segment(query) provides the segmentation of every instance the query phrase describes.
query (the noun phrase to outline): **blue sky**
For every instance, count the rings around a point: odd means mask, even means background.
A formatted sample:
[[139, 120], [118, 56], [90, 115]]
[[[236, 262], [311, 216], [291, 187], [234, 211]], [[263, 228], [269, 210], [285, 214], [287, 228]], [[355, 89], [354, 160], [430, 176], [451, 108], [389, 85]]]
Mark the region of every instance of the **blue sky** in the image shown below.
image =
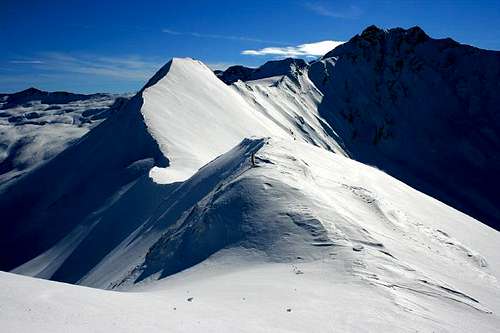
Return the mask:
[[383, 28], [421, 26], [432, 38], [451, 37], [460, 42], [483, 48], [500, 50], [500, 1], [487, 0], [467, 1], [277, 1], [268, 0], [224, 1], [152, 1], [144, 0], [136, 2], [121, 0], [98, 1], [60, 0], [0, 0], [0, 92], [12, 92], [32, 86], [47, 90], [64, 90], [80, 92], [122, 92], [138, 90], [159, 67], [173, 57], [191, 57], [202, 60], [213, 68], [223, 68], [233, 64], [256, 66], [268, 60], [285, 55], [305, 56], [317, 52], [313, 45], [309, 47], [296, 46], [328, 40], [344, 41], [363, 30], [367, 25], [375, 24]]

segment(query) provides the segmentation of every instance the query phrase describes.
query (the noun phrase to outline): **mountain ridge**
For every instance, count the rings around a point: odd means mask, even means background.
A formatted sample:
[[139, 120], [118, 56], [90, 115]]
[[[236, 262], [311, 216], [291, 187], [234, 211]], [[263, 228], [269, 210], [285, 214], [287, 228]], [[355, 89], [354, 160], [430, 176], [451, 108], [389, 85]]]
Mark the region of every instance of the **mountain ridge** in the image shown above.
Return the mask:
[[[338, 135], [336, 140], [351, 157], [380, 168], [401, 180], [483, 221], [496, 229], [500, 229], [500, 212], [494, 189], [500, 186], [495, 180], [495, 174], [500, 172], [500, 139], [497, 134], [500, 130], [500, 116], [496, 111], [500, 102], [495, 93], [500, 90], [497, 79], [500, 75], [500, 52], [480, 49], [472, 46], [461, 44], [449, 38], [433, 39], [417, 26], [408, 29], [398, 28], [384, 30], [371, 25], [344, 44], [340, 45], [317, 60], [302, 66], [321, 93], [321, 102], [318, 108], [320, 115]], [[237, 66], [228, 68], [226, 72], [218, 73], [218, 77], [229, 85], [239, 81], [252, 82], [254, 73], [276, 65], [279, 61], [271, 61], [256, 69], [244, 68]], [[292, 59], [284, 59], [281, 64], [290, 64]], [[280, 75], [290, 75], [289, 71], [281, 71]], [[487, 184], [486, 179], [494, 180], [494, 184]], [[396, 140], [400, 142], [399, 146], [389, 142]], [[450, 174], [445, 181], [441, 175]], [[423, 110], [427, 116], [418, 116]], [[403, 147], [406, 140], [409, 147]], [[421, 129], [410, 124], [418, 124]]]
[[[249, 331], [281, 327], [290, 330], [349, 328], [390, 330], [493, 331], [499, 324], [500, 232], [466, 214], [471, 211], [494, 218], [483, 221], [495, 226], [495, 191], [498, 151], [496, 100], [498, 54], [461, 46], [446, 40], [434, 40], [417, 28], [383, 30], [371, 27], [312, 63], [291, 59], [269, 62], [256, 69], [232, 68], [225, 77], [197, 60], [175, 58], [168, 62], [124, 105], [60, 153], [0, 187], [0, 210], [5, 213], [0, 223], [0, 269], [31, 276], [79, 285], [78, 287], [1, 273], [0, 278], [9, 287], [1, 293], [9, 300], [8, 313], [16, 314], [6, 327], [27, 329], [32, 321], [21, 321], [19, 309], [34, 308], [24, 316], [34, 320], [57, 303], [61, 314], [45, 327], [60, 330], [116, 327], [132, 331], [150, 315], [152, 329], [189, 330], [239, 330], [243, 319]], [[68, 310], [68, 304], [82, 304], [101, 315], [91, 320], [82, 308]], [[479, 186], [484, 176], [493, 189]], [[120, 291], [114, 292], [79, 287], [83, 286]], [[464, 206], [458, 211], [446, 202]]]

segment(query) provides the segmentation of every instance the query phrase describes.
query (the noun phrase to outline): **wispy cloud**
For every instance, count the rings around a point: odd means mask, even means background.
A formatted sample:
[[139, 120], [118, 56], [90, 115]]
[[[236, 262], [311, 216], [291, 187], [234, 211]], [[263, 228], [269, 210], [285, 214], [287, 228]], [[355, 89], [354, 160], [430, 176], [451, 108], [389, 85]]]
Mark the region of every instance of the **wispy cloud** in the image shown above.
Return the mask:
[[268, 47], [256, 50], [245, 50], [241, 52], [244, 55], [262, 56], [273, 55], [283, 57], [300, 57], [317, 56], [321, 56], [325, 54], [336, 47], [344, 43], [345, 42], [339, 41], [328, 40], [319, 42], [302, 44], [297, 46], [275, 47]]
[[117, 92], [132, 91], [140, 88], [142, 84], [160, 68], [166, 59], [152, 58], [146, 58], [133, 55], [107, 56], [92, 54], [53, 52], [38, 53], [31, 57], [21, 57], [6, 61], [0, 70], [0, 91], [17, 91], [32, 86], [47, 90], [65, 90], [83, 92], [91, 92], [100, 91]]
[[362, 15], [362, 10], [358, 7], [354, 5], [350, 5], [349, 7], [345, 8], [334, 8], [324, 3], [320, 2], [306, 2], [304, 5], [306, 9], [307, 9], [319, 15], [328, 17], [346, 19], [353, 19], [357, 18]]
[[9, 63], [12, 64], [41, 64], [44, 62], [40, 60], [10, 60]]
[[168, 29], [162, 29], [162, 32], [172, 35], [177, 36], [189, 36], [199, 38], [220, 39], [224, 40], [243, 41], [260, 43], [275, 44], [279, 44], [283, 45], [288, 43], [280, 41], [275, 41], [262, 39], [243, 36], [226, 35], [214, 34], [210, 34], [194, 32], [182, 32], [174, 30]]
[[127, 56], [112, 57], [84, 54], [75, 55], [57, 52], [49, 52], [38, 55], [36, 59], [31, 59], [13, 60], [9, 61], [10, 64], [27, 65], [31, 65], [35, 69], [47, 73], [51, 72], [64, 73], [73, 73], [133, 80], [148, 78], [156, 70], [160, 67], [161, 62], [153, 60], [148, 60], [135, 56], [125, 55]]

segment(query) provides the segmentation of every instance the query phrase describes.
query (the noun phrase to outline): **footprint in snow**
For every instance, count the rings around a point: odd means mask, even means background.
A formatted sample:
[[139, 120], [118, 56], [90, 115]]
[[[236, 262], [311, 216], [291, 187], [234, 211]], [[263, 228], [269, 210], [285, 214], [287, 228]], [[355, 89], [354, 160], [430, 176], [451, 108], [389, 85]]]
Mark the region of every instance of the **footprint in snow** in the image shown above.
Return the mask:
[[354, 249], [352, 250], [358, 252], [360, 251], [364, 248], [363, 245], [359, 244], [355, 244], [357, 245], [354, 245], [352, 249]]

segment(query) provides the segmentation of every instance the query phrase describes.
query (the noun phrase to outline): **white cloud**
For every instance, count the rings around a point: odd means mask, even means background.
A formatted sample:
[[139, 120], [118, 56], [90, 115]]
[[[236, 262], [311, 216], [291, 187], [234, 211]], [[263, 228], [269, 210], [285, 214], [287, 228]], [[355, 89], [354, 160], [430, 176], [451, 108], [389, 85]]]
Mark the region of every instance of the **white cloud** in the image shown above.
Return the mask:
[[241, 52], [244, 55], [252, 55], [256, 56], [273, 55], [283, 57], [300, 57], [317, 56], [321, 56], [325, 54], [336, 47], [344, 43], [345, 42], [339, 41], [327, 40], [318, 42], [302, 44], [297, 46], [277, 47], [268, 47], [256, 50], [245, 50]]

